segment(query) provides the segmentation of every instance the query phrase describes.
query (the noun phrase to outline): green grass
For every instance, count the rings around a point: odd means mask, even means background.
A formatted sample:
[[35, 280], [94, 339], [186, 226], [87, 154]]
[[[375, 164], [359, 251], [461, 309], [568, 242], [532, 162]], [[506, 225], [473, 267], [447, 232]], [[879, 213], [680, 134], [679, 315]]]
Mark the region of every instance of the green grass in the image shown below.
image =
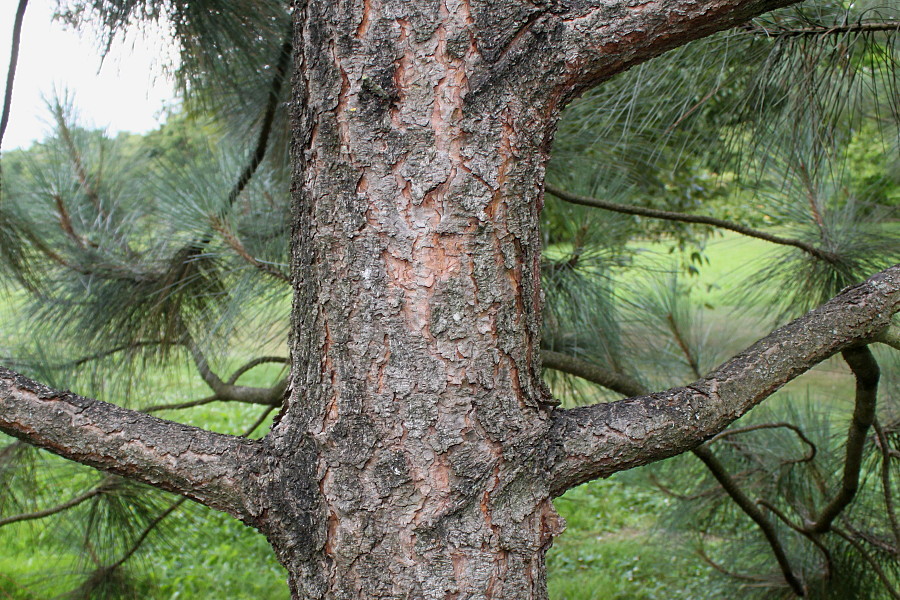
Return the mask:
[[568, 523], [567, 531], [557, 539], [548, 554], [548, 585], [551, 599], [558, 600], [685, 600], [709, 596], [723, 581], [686, 549], [684, 541], [665, 537], [656, 527], [658, 515], [669, 509], [669, 499], [657, 490], [629, 481], [628, 474], [620, 474], [609, 479], [594, 481], [571, 490], [555, 501], [556, 508]]

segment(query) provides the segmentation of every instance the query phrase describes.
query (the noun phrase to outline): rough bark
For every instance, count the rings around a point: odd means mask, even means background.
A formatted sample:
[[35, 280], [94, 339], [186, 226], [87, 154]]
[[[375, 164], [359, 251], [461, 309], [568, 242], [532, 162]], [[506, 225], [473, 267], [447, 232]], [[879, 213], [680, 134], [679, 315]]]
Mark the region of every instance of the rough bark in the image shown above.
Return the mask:
[[[287, 521], [276, 492], [264, 530], [290, 573], [293, 595], [306, 598], [545, 598], [543, 554], [561, 525], [552, 506], [544, 441], [554, 431], [553, 404], [539, 377], [540, 294], [538, 217], [541, 205], [543, 173], [559, 110], [579, 90], [667, 49], [736, 22], [775, 3], [706, 2], [532, 4], [510, 1], [457, 1], [406, 2], [367, 0], [358, 2], [306, 3], [296, 14], [297, 71], [294, 83], [295, 226], [292, 265], [295, 287], [292, 389], [285, 411], [269, 439], [278, 464], [276, 479], [301, 486], [304, 507], [321, 517], [304, 521], [303, 532]], [[297, 480], [286, 457], [298, 446], [316, 454], [315, 486]]]
[[172, 422], [65, 391], [55, 390], [0, 367], [0, 431], [69, 459], [183, 495], [246, 521], [251, 521], [257, 503], [253, 489], [253, 467], [259, 461], [260, 444], [251, 441]]
[[878, 337], [890, 325], [892, 315], [900, 309], [900, 265], [895, 265], [861, 284], [850, 288], [828, 303], [775, 331], [693, 384], [645, 396], [564, 411], [555, 411], [552, 443], [557, 447], [553, 459], [553, 491], [558, 494], [580, 483], [677, 454], [692, 448], [709, 438], [795, 377], [834, 354]]
[[[213, 434], [44, 388], [6, 374], [0, 387], [0, 429], [76, 460], [163, 487], [234, 514], [264, 532], [288, 571], [293, 598], [546, 599], [544, 552], [562, 527], [550, 499], [576, 483], [683, 451], [713, 434], [783, 383], [832, 353], [873, 335], [896, 309], [900, 284], [896, 268], [765, 340], [692, 387], [581, 410], [557, 411], [540, 378], [540, 251], [538, 229], [544, 169], [560, 109], [580, 91], [645, 59], [788, 2], [777, 0], [526, 2], [511, 0], [342, 0], [295, 3], [293, 100], [294, 162], [292, 368], [284, 409], [269, 435], [258, 443]], [[213, 389], [225, 384], [208, 373]]]

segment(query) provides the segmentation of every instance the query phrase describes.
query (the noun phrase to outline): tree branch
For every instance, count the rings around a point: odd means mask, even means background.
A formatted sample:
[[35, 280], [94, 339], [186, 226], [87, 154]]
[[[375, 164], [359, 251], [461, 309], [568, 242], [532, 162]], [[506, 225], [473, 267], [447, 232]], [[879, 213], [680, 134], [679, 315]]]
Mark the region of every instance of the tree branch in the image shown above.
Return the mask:
[[802, 597], [806, 595], [803, 585], [793, 572], [783, 546], [778, 537], [774, 526], [756, 505], [740, 488], [728, 473], [726, 468], [716, 458], [707, 445], [701, 445], [693, 450], [694, 454], [705, 464], [717, 481], [729, 496], [756, 524], [762, 532], [772, 551], [786, 581], [796, 595]]
[[898, 522], [897, 515], [893, 499], [893, 489], [890, 472], [890, 457], [887, 437], [876, 418], [873, 424], [881, 452], [882, 457], [881, 466], [881, 475], [885, 507], [893, 536], [895, 546], [900, 552], [900, 522]]
[[647, 390], [641, 383], [623, 374], [605, 369], [587, 361], [559, 352], [548, 350], [541, 350], [541, 356], [543, 367], [577, 376], [619, 393], [627, 397], [646, 395]]
[[838, 259], [834, 254], [820, 249], [801, 240], [777, 236], [736, 223], [712, 217], [667, 211], [615, 203], [595, 198], [573, 194], [551, 185], [545, 185], [545, 190], [555, 196], [570, 203], [622, 213], [664, 220], [707, 225], [736, 232], [743, 235], [782, 245], [792, 246], [800, 249], [815, 257], [835, 265]]
[[284, 392], [289, 382], [286, 377], [270, 388], [263, 388], [235, 385], [225, 382], [216, 374], [212, 371], [205, 357], [193, 339], [187, 336], [186, 343], [200, 375], [214, 393], [216, 399], [223, 401], [230, 401], [274, 406], [280, 405]]
[[2, 142], [8, 123], [10, 112], [14, 81], [16, 70], [20, 45], [22, 27], [28, 0], [19, 0], [13, 26], [13, 32], [10, 53], [10, 60], [7, 73], [2, 112], [0, 115], [0, 147], [2, 147]]
[[226, 210], [229, 210], [248, 183], [261, 163], [265, 156], [274, 119], [281, 96], [281, 92], [284, 83], [287, 78], [287, 71], [292, 56], [293, 28], [289, 28], [283, 41], [275, 67], [261, 126], [256, 145], [248, 163], [233, 186], [226, 201]]
[[186, 496], [208, 506], [227, 512], [244, 521], [252, 521], [256, 501], [251, 471], [257, 463], [261, 448], [254, 442], [156, 418], [152, 416], [64, 391], [55, 390], [0, 367], [0, 431], [74, 461]]
[[816, 446], [805, 434], [799, 427], [787, 422], [777, 422], [773, 423], [764, 423], [742, 427], [732, 428], [724, 431], [710, 438], [709, 443], [724, 439], [736, 435], [764, 429], [784, 428], [793, 431], [803, 443], [807, 446], [808, 450], [802, 458], [782, 461], [782, 464], [791, 464], [812, 462], [815, 458], [818, 451]]
[[283, 365], [288, 365], [290, 362], [288, 358], [275, 356], [260, 356], [249, 361], [234, 371], [229, 379], [226, 383], [229, 385], [235, 384], [240, 377], [250, 370], [260, 365], [268, 363], [279, 363]]
[[856, 377], [856, 390], [855, 407], [848, 434], [841, 489], [822, 511], [817, 519], [807, 527], [813, 533], [820, 534], [829, 531], [834, 520], [852, 501], [857, 491], [864, 447], [868, 430], [874, 421], [879, 375], [879, 367], [870, 350], [865, 346], [857, 348], [849, 348], [841, 353]]
[[29, 513], [16, 514], [5, 518], [0, 518], [0, 527], [14, 523], [31, 520], [38, 520], [64, 511], [74, 507], [104, 492], [106, 488], [100, 485], [65, 502], [46, 509]]
[[693, 448], [720, 431], [789, 381], [834, 354], [871, 339], [889, 325], [891, 317], [900, 307], [900, 265], [895, 265], [860, 284], [847, 289], [826, 304], [777, 330], [691, 385], [630, 399], [553, 412], [554, 424], [549, 434], [552, 494], [557, 495], [583, 482], [665, 458]]
[[833, 528], [834, 533], [846, 540], [869, 564], [875, 572], [888, 593], [896, 600], [900, 600], [900, 592], [893, 586], [892, 578], [886, 574], [881, 566], [866, 550], [860, 543], [847, 533], [837, 528]]
[[900, 351], [900, 327], [892, 324], [877, 335], [874, 339], [876, 341], [890, 346]]
[[57, 101], [52, 108], [59, 132], [60, 138], [63, 142], [74, 169], [76, 177], [82, 190], [90, 201], [100, 219], [106, 220], [108, 215], [103, 206], [98, 193], [86, 170], [81, 154], [71, 134], [62, 106]]
[[223, 220], [216, 218], [213, 221], [213, 229], [220, 233], [228, 246], [239, 256], [251, 265], [262, 272], [283, 282], [290, 283], [290, 277], [273, 264], [261, 261], [252, 256], [230, 228]]
[[760, 25], [752, 25], [746, 29], [755, 34], [770, 37], [805, 37], [851, 33], [894, 32], [900, 31], [900, 21], [885, 21], [883, 22], [861, 22], [849, 24], [828, 26], [823, 25], [801, 28], [790, 28], [778, 27], [770, 29]]
[[566, 95], [576, 95], [599, 82], [683, 44], [741, 24], [762, 13], [791, 4], [796, 0], [708, 0], [700, 3], [690, 0], [661, 0], [657, 2], [644, 2], [637, 0], [578, 0], [565, 3], [565, 8], [554, 10], [554, 15], [560, 18], [565, 29], [560, 47], [566, 51], [565, 81], [560, 82]]
[[[797, 596], [805, 596], [804, 586], [794, 573], [786, 554], [773, 525], [753, 502], [740, 488], [737, 483], [715, 456], [707, 444], [694, 448], [693, 452], [711, 472], [721, 487], [736, 504], [756, 523], [771, 548], [785, 580]], [[646, 389], [639, 383], [617, 373], [608, 371], [597, 366], [553, 351], [549, 361], [545, 358], [549, 351], [543, 351], [544, 366], [578, 376], [628, 396], [639, 396], [647, 393]], [[786, 425], [797, 432], [801, 438], [812, 446], [811, 459], [815, 454], [815, 448], [802, 432], [788, 424], [766, 424], [742, 429], [742, 433], [756, 429]], [[710, 442], [724, 438], [727, 433], [738, 433], [726, 431], [713, 437]], [[673, 320], [671, 322], [674, 334], [680, 337]], [[692, 355], [685, 344], [682, 348], [688, 356]], [[624, 385], [619, 378], [625, 379]]]

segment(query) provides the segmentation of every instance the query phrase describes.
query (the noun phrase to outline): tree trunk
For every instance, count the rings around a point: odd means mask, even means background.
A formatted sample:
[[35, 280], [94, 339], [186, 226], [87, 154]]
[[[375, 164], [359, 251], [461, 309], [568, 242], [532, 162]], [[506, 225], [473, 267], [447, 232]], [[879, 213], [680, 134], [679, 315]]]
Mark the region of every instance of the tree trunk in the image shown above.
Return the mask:
[[[551, 425], [552, 400], [541, 380], [539, 352], [541, 294], [539, 226], [544, 170], [561, 104], [587, 85], [685, 40], [691, 21], [677, 10], [660, 26], [661, 15], [619, 14], [618, 28], [604, 30], [603, 8], [587, 3], [565, 13], [514, 1], [441, 0], [425, 2], [360, 0], [329, 3], [309, 2], [296, 10], [294, 99], [294, 227], [292, 261], [295, 284], [292, 391], [279, 423], [269, 438], [284, 490], [272, 490], [272, 508], [263, 528], [290, 573], [291, 590], [296, 598], [546, 598], [544, 553], [564, 525], [553, 508], [545, 444]], [[315, 484], [303, 488], [303, 516], [293, 506], [291, 456], [299, 449]], [[645, 4], [621, 6], [640, 14]]]
[[[300, 442], [314, 448], [318, 525], [312, 533], [314, 549], [272, 532], [270, 538], [291, 573], [291, 589], [296, 598], [545, 598], [543, 554], [561, 525], [550, 500], [547, 478], [535, 477], [534, 443], [548, 432], [550, 396], [541, 382], [537, 351], [540, 332], [539, 242], [538, 219], [552, 118], [525, 97], [503, 97], [496, 88], [473, 104], [470, 97], [472, 64], [479, 56], [465, 3], [428, 10], [398, 3], [396, 13], [367, 2], [363, 9], [311, 3], [299, 21], [300, 68], [295, 83], [295, 226], [293, 258], [296, 283], [292, 396], [271, 440], [285, 453]], [[537, 72], [528, 84], [540, 90]]]

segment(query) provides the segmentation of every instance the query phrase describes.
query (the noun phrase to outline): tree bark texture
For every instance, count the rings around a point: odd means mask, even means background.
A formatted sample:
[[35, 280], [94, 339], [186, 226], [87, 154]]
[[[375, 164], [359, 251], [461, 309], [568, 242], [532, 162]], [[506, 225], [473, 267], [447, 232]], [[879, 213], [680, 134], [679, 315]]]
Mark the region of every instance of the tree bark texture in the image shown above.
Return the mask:
[[544, 171], [560, 109], [575, 95], [605, 78], [669, 49], [788, 2], [751, 0], [563, 1], [476, 0], [312, 0], [295, 4], [293, 100], [293, 246], [292, 368], [284, 408], [268, 436], [256, 442], [204, 432], [45, 388], [0, 373], [0, 429], [81, 462], [146, 481], [231, 513], [264, 532], [287, 570], [294, 599], [546, 599], [544, 553], [563, 525], [550, 500], [575, 484], [689, 449], [714, 434], [790, 379], [832, 354], [883, 332], [900, 305], [900, 266], [889, 270], [769, 337], [692, 386], [585, 409], [559, 411], [540, 377], [540, 251], [538, 227]]
[[525, 3], [517, 1], [434, 0], [423, 2], [360, 0], [355, 2], [307, 3], [296, 12], [297, 71], [294, 82], [295, 223], [293, 257], [295, 285], [292, 391], [285, 412], [270, 439], [277, 453], [302, 447], [315, 454], [317, 488], [309, 498], [321, 516], [299, 542], [294, 527], [273, 521], [270, 539], [291, 573], [292, 591], [299, 598], [545, 598], [544, 552], [563, 525], [554, 510], [546, 441], [555, 430], [551, 399], [540, 378], [539, 220], [544, 172], [559, 112], [567, 100], [593, 83], [683, 42], [747, 18], [761, 3]]

